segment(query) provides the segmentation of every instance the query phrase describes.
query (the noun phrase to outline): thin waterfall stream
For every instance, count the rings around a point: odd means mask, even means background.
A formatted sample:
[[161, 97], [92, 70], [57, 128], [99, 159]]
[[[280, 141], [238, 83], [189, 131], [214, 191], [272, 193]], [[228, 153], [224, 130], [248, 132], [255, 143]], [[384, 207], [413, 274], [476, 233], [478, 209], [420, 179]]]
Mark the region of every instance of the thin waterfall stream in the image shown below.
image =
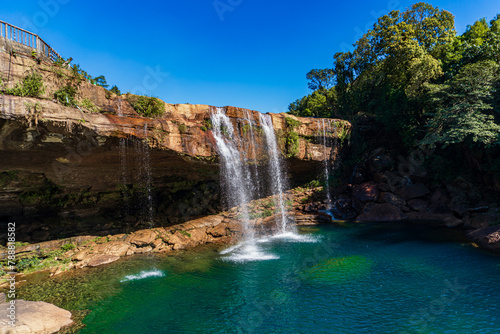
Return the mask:
[[288, 220], [290, 219], [285, 208], [284, 189], [284, 185], [285, 179], [283, 169], [283, 163], [281, 158], [281, 154], [279, 151], [274, 130], [272, 123], [272, 119], [270, 115], [259, 114], [261, 124], [265, 137], [266, 145], [269, 158], [269, 164], [271, 179], [272, 194], [277, 195], [276, 212], [278, 216], [278, 231], [280, 234], [284, 234], [289, 231], [292, 225], [288, 226]]

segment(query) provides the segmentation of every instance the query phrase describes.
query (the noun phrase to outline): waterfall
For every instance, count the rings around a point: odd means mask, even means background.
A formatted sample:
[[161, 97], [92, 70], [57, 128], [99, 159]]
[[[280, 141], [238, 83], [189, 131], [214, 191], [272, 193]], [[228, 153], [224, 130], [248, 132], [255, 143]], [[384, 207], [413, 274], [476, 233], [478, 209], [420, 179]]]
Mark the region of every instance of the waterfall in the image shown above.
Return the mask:
[[[247, 152], [251, 153], [251, 159], [247, 155], [246, 163], [251, 163], [252, 171], [253, 186], [254, 190], [252, 199], [256, 199], [260, 197], [261, 191], [261, 187], [259, 174], [258, 167], [258, 161], [256, 140], [254, 134], [254, 123], [250, 116], [249, 111], [245, 111], [245, 120], [247, 124], [248, 128], [249, 140], [247, 147]], [[253, 160], [252, 162], [249, 160]]]
[[[121, 171], [121, 175], [120, 179], [123, 195], [123, 203], [122, 214], [125, 218], [129, 213], [129, 209], [130, 194], [127, 188], [128, 181], [127, 176], [127, 138], [119, 138], [119, 155]], [[121, 109], [121, 98], [119, 101], [117, 111], [117, 115], [121, 117], [123, 116]]]
[[277, 203], [275, 203], [277, 218], [278, 231], [281, 233], [287, 232], [287, 224], [289, 219], [285, 205], [284, 191], [285, 187], [284, 181], [285, 181], [284, 173], [282, 167], [283, 164], [280, 151], [278, 149], [277, 141], [272, 123], [272, 119], [270, 115], [259, 114], [261, 126], [264, 132], [267, 150], [269, 158], [269, 168], [271, 183], [271, 190], [273, 195], [277, 195]]
[[240, 139], [235, 132], [233, 125], [228, 117], [222, 108], [216, 108], [216, 111], [211, 115], [212, 131], [221, 162], [221, 180], [223, 185], [226, 203], [228, 207], [240, 207], [240, 219], [243, 224], [243, 238], [248, 243], [253, 244], [255, 236], [253, 225], [251, 226], [247, 204], [251, 199], [252, 192], [251, 181], [251, 175], [249, 166], [244, 163], [245, 160], [240, 153], [239, 147], [240, 143]]
[[141, 215], [143, 220], [151, 225], [153, 221], [154, 210], [153, 207], [153, 200], [151, 184], [152, 184], [152, 175], [150, 161], [150, 155], [148, 141], [148, 130], [146, 122], [143, 128], [143, 140], [138, 140], [135, 142], [136, 158], [138, 165], [138, 178], [141, 194]]
[[325, 186], [325, 190], [327, 198], [327, 211], [331, 210], [331, 205], [330, 182], [330, 157], [327, 151], [327, 138], [326, 134], [327, 134], [325, 118], [324, 120], [323, 118], [321, 124], [323, 144], [324, 157], [323, 162], [324, 160], [324, 170]]

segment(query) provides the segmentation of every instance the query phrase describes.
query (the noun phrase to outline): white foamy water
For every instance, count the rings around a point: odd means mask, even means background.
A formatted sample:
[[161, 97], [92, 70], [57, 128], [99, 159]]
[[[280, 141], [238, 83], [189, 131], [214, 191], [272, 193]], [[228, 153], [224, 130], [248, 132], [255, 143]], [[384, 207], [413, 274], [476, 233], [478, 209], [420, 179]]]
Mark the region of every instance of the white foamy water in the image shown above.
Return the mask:
[[123, 282], [137, 280], [143, 279], [151, 277], [163, 277], [165, 276], [164, 272], [161, 271], [157, 269], [153, 269], [155, 270], [142, 271], [138, 274], [134, 275], [128, 275], [119, 282]]
[[292, 232], [286, 232], [278, 234], [272, 236], [273, 239], [285, 240], [286, 241], [296, 242], [315, 243], [319, 241], [319, 239], [320, 238], [309, 235], [303, 235]]
[[228, 248], [220, 252], [221, 255], [229, 255], [221, 258], [226, 261], [237, 262], [262, 261], [265, 260], [272, 260], [279, 259], [279, 256], [262, 251], [256, 244], [252, 243], [250, 244], [246, 243], [242, 243]]

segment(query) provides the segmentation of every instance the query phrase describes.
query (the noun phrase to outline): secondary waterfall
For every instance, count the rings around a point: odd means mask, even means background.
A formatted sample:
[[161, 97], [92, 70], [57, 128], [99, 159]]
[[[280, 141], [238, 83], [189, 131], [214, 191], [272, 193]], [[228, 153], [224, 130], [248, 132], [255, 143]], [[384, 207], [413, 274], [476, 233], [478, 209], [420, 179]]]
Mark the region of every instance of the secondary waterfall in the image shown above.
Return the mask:
[[[330, 154], [328, 154], [327, 147], [327, 131], [325, 119], [321, 119], [321, 129], [324, 153], [324, 159], [323, 157], [324, 165], [325, 190], [327, 199], [327, 210], [331, 210], [332, 206], [331, 206], [330, 181]], [[320, 128], [318, 125], [318, 129]]]
[[137, 169], [137, 183], [140, 187], [139, 192], [141, 194], [140, 199], [140, 214], [143, 221], [152, 225], [154, 212], [152, 189], [152, 176], [150, 160], [150, 154], [148, 142], [148, 131], [147, 124], [144, 124], [143, 131], [143, 140], [135, 140], [135, 149]]
[[276, 195], [277, 199], [277, 203], [275, 203], [276, 211], [278, 218], [278, 232], [281, 233], [289, 232], [287, 228], [289, 218], [285, 206], [284, 192], [285, 180], [282, 164], [281, 153], [278, 148], [276, 137], [272, 123], [272, 119], [270, 115], [259, 114], [261, 126], [264, 132], [268, 156], [269, 156], [269, 167], [271, 183], [271, 190], [273, 195]]

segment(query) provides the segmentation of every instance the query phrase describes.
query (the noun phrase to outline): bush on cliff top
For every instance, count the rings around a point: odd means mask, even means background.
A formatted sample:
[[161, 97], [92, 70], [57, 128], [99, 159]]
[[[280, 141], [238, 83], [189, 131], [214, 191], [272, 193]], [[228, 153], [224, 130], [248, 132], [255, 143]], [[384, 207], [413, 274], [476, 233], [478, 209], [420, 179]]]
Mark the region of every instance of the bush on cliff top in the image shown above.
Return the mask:
[[127, 100], [132, 106], [136, 112], [145, 117], [155, 117], [162, 116], [165, 111], [165, 106], [163, 102], [159, 99], [155, 97], [141, 96], [129, 94], [127, 96]]

